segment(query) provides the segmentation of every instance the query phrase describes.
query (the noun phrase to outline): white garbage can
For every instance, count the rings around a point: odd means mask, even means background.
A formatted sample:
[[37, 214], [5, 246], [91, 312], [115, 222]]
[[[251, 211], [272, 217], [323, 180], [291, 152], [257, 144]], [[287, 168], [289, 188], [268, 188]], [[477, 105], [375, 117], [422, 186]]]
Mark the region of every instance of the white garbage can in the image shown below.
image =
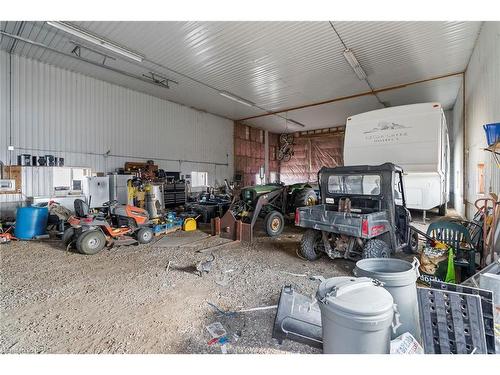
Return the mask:
[[401, 324], [391, 337], [393, 339], [406, 332], [411, 333], [420, 343], [421, 335], [419, 321], [419, 317], [416, 282], [419, 276], [419, 263], [417, 259], [412, 263], [399, 259], [374, 258], [357, 261], [354, 271], [354, 275], [358, 277], [367, 277], [378, 280], [383, 283], [383, 287], [391, 294], [397, 307], [400, 317]]
[[381, 287], [379, 282], [369, 278], [336, 277], [323, 281], [320, 285], [316, 295], [320, 306], [322, 322], [323, 352], [327, 354], [388, 354], [390, 350], [391, 329], [394, 318], [394, 305], [392, 296], [388, 291]]

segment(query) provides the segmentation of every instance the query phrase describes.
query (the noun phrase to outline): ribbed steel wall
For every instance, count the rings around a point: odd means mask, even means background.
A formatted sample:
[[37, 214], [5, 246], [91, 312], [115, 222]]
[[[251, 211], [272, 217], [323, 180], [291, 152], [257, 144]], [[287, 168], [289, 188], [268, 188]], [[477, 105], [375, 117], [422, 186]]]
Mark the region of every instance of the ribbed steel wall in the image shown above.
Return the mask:
[[[478, 193], [478, 164], [485, 163], [486, 187], [486, 192], [500, 193], [500, 169], [494, 161], [492, 155], [483, 149], [487, 146], [483, 125], [500, 121], [500, 53], [500, 22], [485, 22], [473, 52], [466, 73], [466, 132], [467, 164], [467, 205], [466, 212], [468, 217], [472, 217], [476, 209], [473, 205], [474, 201], [480, 197]], [[459, 118], [462, 110], [461, 100], [457, 100], [454, 110], [455, 118]]]
[[[189, 173], [193, 171], [205, 171], [209, 173], [209, 183], [222, 182], [224, 178], [231, 178], [233, 171], [233, 125], [232, 121], [76, 73], [12, 54], [12, 143], [16, 148], [12, 162], [21, 153], [40, 155], [49, 154], [65, 158], [66, 165], [91, 167], [93, 172], [107, 172], [123, 166], [125, 161], [154, 159], [163, 169]], [[9, 155], [7, 148], [9, 141], [9, 54], [0, 50], [0, 135], [0, 161], [8, 161]]]
[[7, 162], [7, 150], [9, 141], [7, 129], [9, 118], [9, 63], [8, 54], [0, 50], [0, 161]]

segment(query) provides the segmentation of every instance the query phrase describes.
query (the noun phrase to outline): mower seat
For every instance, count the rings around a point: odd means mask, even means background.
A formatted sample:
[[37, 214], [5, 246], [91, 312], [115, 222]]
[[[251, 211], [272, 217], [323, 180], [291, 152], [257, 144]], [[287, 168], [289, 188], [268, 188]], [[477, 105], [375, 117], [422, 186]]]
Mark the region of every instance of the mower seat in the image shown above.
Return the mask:
[[74, 204], [74, 210], [77, 217], [83, 218], [89, 215], [89, 207], [86, 203], [86, 202], [80, 199], [75, 199]]

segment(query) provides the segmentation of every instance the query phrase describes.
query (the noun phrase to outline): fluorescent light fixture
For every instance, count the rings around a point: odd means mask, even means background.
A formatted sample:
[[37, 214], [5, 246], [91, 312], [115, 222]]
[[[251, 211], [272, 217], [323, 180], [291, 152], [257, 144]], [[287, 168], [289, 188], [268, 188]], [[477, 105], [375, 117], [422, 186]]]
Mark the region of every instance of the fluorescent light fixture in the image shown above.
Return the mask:
[[229, 99], [244, 105], [251, 107], [255, 106], [255, 104], [238, 96], [237, 96], [226, 91], [220, 91], [219, 94]]
[[365, 80], [367, 77], [367, 75], [356, 58], [354, 54], [351, 49], [346, 49], [343, 53], [343, 54], [345, 58], [356, 74], [360, 80]]
[[305, 127], [305, 125], [295, 120], [291, 119], [287, 119], [287, 122], [290, 122], [296, 125], [301, 127]]
[[103, 39], [70, 24], [65, 22], [55, 21], [47, 21], [47, 24], [86, 41], [92, 43], [117, 54], [138, 62], [142, 62], [144, 60], [144, 56], [133, 52], [122, 47], [116, 44], [109, 41]]

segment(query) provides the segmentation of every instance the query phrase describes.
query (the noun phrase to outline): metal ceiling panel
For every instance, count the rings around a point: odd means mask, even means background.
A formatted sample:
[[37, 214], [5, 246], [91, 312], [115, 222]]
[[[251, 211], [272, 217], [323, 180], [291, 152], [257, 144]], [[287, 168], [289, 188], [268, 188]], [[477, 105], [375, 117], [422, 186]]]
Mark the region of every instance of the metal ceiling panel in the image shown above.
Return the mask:
[[302, 130], [309, 130], [333, 127], [343, 125], [345, 125], [347, 117], [371, 110], [383, 108], [383, 107], [373, 95], [364, 96], [353, 99], [340, 101], [313, 107], [310, 107], [288, 112], [288, 118], [294, 119], [306, 125], [306, 127]]
[[[250, 116], [264, 113], [260, 109], [241, 105], [219, 95], [218, 92], [174, 73], [166, 73], [153, 64], [146, 62], [139, 64], [118, 58], [114, 60], [110, 59], [106, 61], [106, 67], [119, 70], [141, 78], [143, 74], [147, 74], [152, 71], [159, 73], [180, 83], [178, 85], [171, 84], [169, 89], [109, 70], [100, 65], [103, 57], [88, 50], [82, 50], [81, 56], [96, 62], [98, 66], [79, 60], [74, 57], [58, 54], [46, 49], [18, 41], [14, 51], [18, 55], [38, 60], [73, 71], [81, 73], [171, 101], [203, 111], [208, 112], [232, 119], [239, 117], [242, 112]], [[52, 48], [70, 55], [75, 45], [70, 42], [76, 39], [66, 38], [64, 34], [60, 32], [53, 33], [44, 35], [44, 39], [48, 40], [47, 45]], [[34, 32], [38, 35], [42, 35], [41, 30], [47, 29], [43, 22], [31, 23], [31, 27], [25, 27], [20, 36], [27, 38]], [[104, 52], [112, 57], [112, 53]]]
[[300, 122], [306, 126], [304, 128], [290, 122], [286, 122], [285, 118], [280, 118], [277, 116], [266, 116], [244, 121], [245, 124], [265, 129], [277, 133], [305, 131], [340, 126], [345, 125], [346, 119], [352, 115], [372, 110], [382, 108], [382, 106], [373, 95], [347, 100], [291, 111], [281, 116]]
[[352, 49], [360, 63], [368, 75], [368, 79], [375, 88], [400, 84], [465, 70], [481, 28], [481, 22], [422, 22], [334, 22], [334, 26], [345, 43], [347, 47]]
[[209, 84], [221, 90], [230, 91], [270, 110], [280, 108], [284, 105], [297, 105], [310, 101], [312, 97], [325, 99], [343, 92], [354, 93], [367, 87], [352, 74], [351, 68], [344, 59], [334, 58], [342, 55], [342, 45], [335, 36], [327, 22], [175, 22], [169, 23], [157, 22], [82, 22], [77, 25], [144, 54], [153, 61], [160, 61], [165, 65]]
[[[115, 22], [93, 21], [74, 24], [102, 37], [146, 56], [146, 62], [136, 63], [91, 45], [87, 46], [117, 58], [107, 60], [106, 65], [138, 76], [153, 71], [180, 82], [168, 90], [131, 77], [21, 42], [16, 43], [14, 53], [92, 76], [103, 80], [232, 119], [237, 119], [367, 91], [367, 83], [358, 79], [342, 54], [344, 47], [328, 22]], [[366, 72], [373, 87], [377, 88], [400, 84], [464, 70], [466, 66], [481, 27], [481, 22], [333, 22], [345, 45], [352, 49]], [[71, 41], [77, 39], [42, 22], [0, 21], [0, 30], [34, 40], [69, 54], [74, 47]], [[393, 104], [401, 102], [420, 102], [437, 97], [445, 107], [451, 106], [456, 97], [455, 84], [450, 83], [445, 88], [441, 83], [426, 85], [404, 91], [404, 95], [385, 93], [382, 97]], [[330, 118], [335, 122], [346, 112], [341, 109], [334, 113], [322, 108], [321, 111], [302, 111], [311, 115], [305, 122], [314, 127]], [[248, 107], [220, 96], [218, 90], [228, 91], [254, 103], [260, 108]], [[284, 123], [282, 119], [266, 117], [264, 121], [253, 121], [274, 127]], [[0, 48], [8, 51], [12, 46], [12, 39], [1, 36]], [[357, 104], [345, 105], [360, 112], [371, 109], [370, 105]], [[87, 51], [85, 56], [98, 62], [103, 58]]]
[[244, 124], [263, 129], [267, 130], [274, 133], [294, 132], [297, 131], [304, 130], [304, 128], [289, 123], [287, 127], [286, 120], [277, 116], [267, 116], [265, 117], [260, 117], [255, 119], [249, 120], [243, 122]]
[[462, 80], [462, 76], [459, 75], [442, 79], [414, 85], [399, 89], [378, 94], [380, 99], [385, 102], [388, 102], [392, 106], [429, 102], [440, 102], [444, 110], [449, 110], [453, 108]]

